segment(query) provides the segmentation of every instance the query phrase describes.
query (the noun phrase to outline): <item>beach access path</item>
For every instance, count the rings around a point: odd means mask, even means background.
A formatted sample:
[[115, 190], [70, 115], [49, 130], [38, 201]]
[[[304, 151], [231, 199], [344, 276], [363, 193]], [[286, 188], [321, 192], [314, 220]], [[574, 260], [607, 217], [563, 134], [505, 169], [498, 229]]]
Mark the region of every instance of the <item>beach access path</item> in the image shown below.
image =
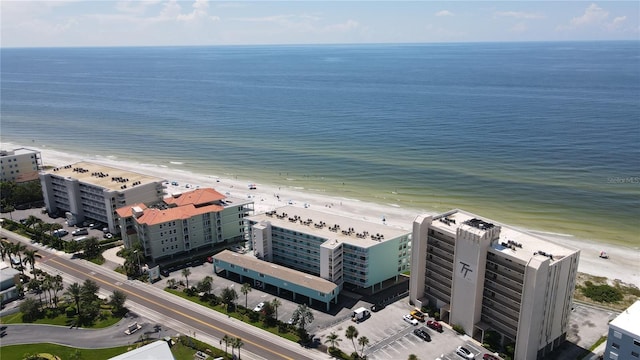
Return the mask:
[[[167, 188], [168, 193], [189, 191], [196, 187], [210, 187], [221, 193], [238, 198], [251, 198], [254, 202], [255, 213], [262, 213], [285, 205], [306, 206], [312, 209], [331, 213], [347, 217], [382, 223], [384, 218], [384, 223], [389, 226], [411, 231], [413, 220], [419, 215], [427, 213], [436, 214], [427, 210], [408, 209], [390, 205], [369, 203], [353, 199], [339, 197], [324, 193], [320, 194], [295, 188], [290, 184], [264, 184], [254, 179], [239, 179], [211, 174], [199, 174], [184, 170], [150, 164], [144, 164], [98, 156], [86, 156], [59, 151], [48, 148], [8, 143], [3, 143], [2, 147], [6, 150], [22, 147], [40, 151], [44, 165], [56, 167], [72, 164], [81, 161], [87, 161], [162, 178], [168, 181]], [[611, 280], [618, 279], [627, 284], [633, 284], [640, 287], [640, 235], [636, 246], [632, 247], [600, 243], [594, 241], [529, 229], [521, 229], [533, 233], [564, 246], [581, 250], [579, 268], [580, 272], [605, 277]], [[599, 258], [600, 251], [607, 251], [609, 259]], [[249, 189], [249, 184], [254, 184], [256, 189]], [[179, 185], [170, 185], [174, 181]]]

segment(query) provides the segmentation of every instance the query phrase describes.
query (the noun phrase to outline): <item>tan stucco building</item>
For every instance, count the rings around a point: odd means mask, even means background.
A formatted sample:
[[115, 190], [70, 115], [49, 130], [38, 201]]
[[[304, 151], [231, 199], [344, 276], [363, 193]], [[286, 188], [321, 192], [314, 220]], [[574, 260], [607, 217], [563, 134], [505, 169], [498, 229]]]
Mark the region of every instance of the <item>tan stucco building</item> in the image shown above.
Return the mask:
[[515, 359], [540, 359], [556, 348], [565, 340], [579, 260], [579, 250], [566, 248], [535, 235], [502, 225], [461, 210], [454, 210], [437, 216], [424, 215], [416, 217], [413, 227], [410, 291], [410, 301], [418, 306], [429, 305], [439, 309], [441, 319], [447, 323], [461, 326], [466, 333], [481, 341], [485, 332], [491, 330], [498, 332], [505, 343], [515, 342]]

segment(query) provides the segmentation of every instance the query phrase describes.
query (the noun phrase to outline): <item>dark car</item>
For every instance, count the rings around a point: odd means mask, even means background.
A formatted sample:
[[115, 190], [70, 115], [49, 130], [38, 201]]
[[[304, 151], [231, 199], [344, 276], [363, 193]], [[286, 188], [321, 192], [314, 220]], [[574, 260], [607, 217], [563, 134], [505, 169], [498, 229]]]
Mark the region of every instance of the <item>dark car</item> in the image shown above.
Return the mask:
[[169, 270], [165, 269], [163, 269], [162, 271], [161, 269], [161, 274], [166, 277], [169, 277], [170, 275], [170, 274]]
[[422, 329], [415, 329], [413, 332], [415, 335], [426, 341], [431, 341], [431, 338], [426, 329], [420, 328]]
[[428, 320], [427, 322], [427, 326], [439, 332], [442, 332], [443, 330], [442, 325], [437, 321], [432, 320]]
[[493, 355], [489, 354], [484, 354], [483, 356], [483, 360], [499, 360], [499, 358]]
[[381, 304], [375, 304], [371, 306], [371, 311], [373, 312], [377, 312], [385, 308], [385, 305]]

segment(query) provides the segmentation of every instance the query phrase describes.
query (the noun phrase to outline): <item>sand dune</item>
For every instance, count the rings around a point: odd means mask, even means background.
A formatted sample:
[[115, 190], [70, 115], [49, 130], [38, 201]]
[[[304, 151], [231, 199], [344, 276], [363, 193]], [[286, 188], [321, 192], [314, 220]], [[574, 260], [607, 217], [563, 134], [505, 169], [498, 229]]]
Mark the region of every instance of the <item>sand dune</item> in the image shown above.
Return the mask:
[[[317, 194], [294, 188], [287, 184], [263, 184], [257, 179], [242, 179], [230, 178], [216, 174], [199, 174], [179, 169], [180, 164], [159, 165], [134, 163], [105, 157], [92, 156], [88, 157], [49, 149], [26, 146], [41, 151], [44, 164], [57, 167], [81, 161], [89, 161], [163, 178], [171, 182], [176, 180], [177, 186], [169, 185], [167, 190], [169, 193], [187, 190], [197, 186], [214, 188], [221, 193], [240, 198], [250, 197], [254, 200], [256, 213], [264, 212], [291, 203], [295, 206], [307, 206], [313, 209], [374, 222], [382, 223], [384, 217], [386, 225], [411, 230], [414, 218], [419, 214], [416, 210], [387, 205], [376, 204], [324, 194]], [[640, 237], [636, 248], [629, 248], [616, 245], [596, 243], [587, 239], [580, 239], [569, 236], [561, 236], [545, 233], [538, 234], [550, 240], [568, 247], [581, 249], [579, 271], [612, 279], [619, 279], [624, 282], [640, 286]], [[8, 150], [22, 146], [4, 142], [3, 149]], [[610, 259], [601, 259], [598, 255], [602, 249], [608, 252]], [[250, 190], [248, 184], [256, 184], [256, 189]]]

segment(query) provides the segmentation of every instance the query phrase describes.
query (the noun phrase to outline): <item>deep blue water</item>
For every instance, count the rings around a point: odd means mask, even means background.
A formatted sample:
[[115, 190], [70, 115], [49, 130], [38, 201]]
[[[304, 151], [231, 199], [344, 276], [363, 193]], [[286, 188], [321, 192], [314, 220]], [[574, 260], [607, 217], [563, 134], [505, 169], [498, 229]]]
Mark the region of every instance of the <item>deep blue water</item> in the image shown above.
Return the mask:
[[640, 42], [562, 42], [399, 45], [271, 46], [1, 49], [1, 140], [27, 144], [33, 142], [62, 150], [168, 165], [204, 173], [236, 175], [264, 182], [279, 183], [410, 208], [441, 211], [459, 207], [502, 221], [538, 229], [627, 244], [640, 242], [640, 105]]

